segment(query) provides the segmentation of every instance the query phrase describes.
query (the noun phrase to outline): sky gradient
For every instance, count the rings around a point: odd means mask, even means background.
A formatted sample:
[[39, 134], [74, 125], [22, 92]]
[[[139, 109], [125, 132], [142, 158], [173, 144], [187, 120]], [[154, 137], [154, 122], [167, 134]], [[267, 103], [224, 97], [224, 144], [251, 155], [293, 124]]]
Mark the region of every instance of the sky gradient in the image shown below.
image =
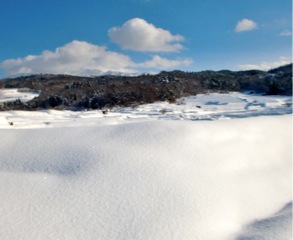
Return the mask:
[[292, 0], [204, 0], [98, 0], [73, 1], [65, 0], [2, 0], [0, 11], [0, 78], [13, 75], [32, 73], [60, 73], [84, 75], [93, 75], [112, 71], [125, 72], [152, 72], [178, 69], [187, 71], [214, 70], [227, 69], [238, 70], [255, 68], [265, 70], [291, 62], [292, 56]]

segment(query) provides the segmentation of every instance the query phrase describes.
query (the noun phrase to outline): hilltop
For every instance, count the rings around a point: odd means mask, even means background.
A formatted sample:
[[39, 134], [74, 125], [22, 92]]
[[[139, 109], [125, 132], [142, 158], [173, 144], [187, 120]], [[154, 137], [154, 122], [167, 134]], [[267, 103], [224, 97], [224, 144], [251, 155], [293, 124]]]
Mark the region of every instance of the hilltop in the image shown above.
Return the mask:
[[76, 110], [110, 108], [114, 106], [131, 106], [158, 101], [167, 101], [172, 102], [181, 97], [210, 92], [246, 91], [268, 95], [292, 95], [292, 63], [269, 71], [252, 70], [246, 71], [235, 71], [225, 70], [217, 71], [183, 72], [178, 70], [169, 72], [163, 71], [155, 75], [146, 74], [138, 76], [116, 76], [112, 75], [92, 77], [85, 77], [65, 75], [41, 74], [5, 79], [0, 82], [0, 88], [16, 88], [40, 92], [39, 96], [30, 101], [26, 102], [17, 101], [2, 103], [0, 106], [0, 110], [18, 110], [61, 109]]

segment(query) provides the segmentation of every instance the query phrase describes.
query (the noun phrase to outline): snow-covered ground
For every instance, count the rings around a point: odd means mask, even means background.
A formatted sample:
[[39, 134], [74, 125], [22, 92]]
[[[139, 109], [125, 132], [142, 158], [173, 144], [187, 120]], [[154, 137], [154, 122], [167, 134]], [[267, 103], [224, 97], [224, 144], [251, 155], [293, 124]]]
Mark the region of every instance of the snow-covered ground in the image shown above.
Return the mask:
[[39, 93], [28, 89], [22, 89], [13, 88], [9, 89], [0, 89], [0, 102], [3, 102], [14, 101], [18, 99], [24, 102], [31, 100], [39, 95]]
[[[234, 92], [236, 93], [222, 94], [217, 93], [205, 94], [178, 99], [176, 103], [172, 104], [165, 102], [159, 102], [151, 104], [147, 104], [132, 108], [132, 107], [117, 108], [113, 109], [105, 114], [101, 111], [85, 111], [79, 112], [47, 110], [34, 112], [12, 111], [0, 112], [0, 128], [25, 128], [50, 127], [77, 126], [94, 125], [92, 126], [103, 125], [109, 125], [130, 122], [134, 122], [158, 119], [163, 120], [190, 120], [194, 121], [201, 120], [217, 120], [249, 117], [267, 115], [280, 115], [292, 113], [292, 96], [270, 96], [252, 95]], [[21, 98], [20, 94], [17, 98]]]
[[42, 239], [157, 240], [244, 240], [261, 239], [288, 240], [292, 238], [292, 120], [291, 97], [277, 96], [273, 97], [247, 95], [238, 93], [201, 95], [182, 99], [176, 104], [158, 103], [141, 106], [134, 109], [128, 108], [116, 109], [106, 114], [99, 111], [78, 112], [58, 111], [20, 112], [16, 111], [0, 112], [0, 240]]

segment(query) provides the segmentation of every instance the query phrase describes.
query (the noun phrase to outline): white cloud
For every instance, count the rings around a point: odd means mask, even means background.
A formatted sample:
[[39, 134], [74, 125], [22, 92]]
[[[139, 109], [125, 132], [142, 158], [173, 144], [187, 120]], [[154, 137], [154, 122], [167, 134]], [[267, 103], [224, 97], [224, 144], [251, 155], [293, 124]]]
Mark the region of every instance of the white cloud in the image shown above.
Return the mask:
[[152, 59], [143, 63], [137, 64], [138, 67], [146, 68], [165, 69], [170, 69], [182, 66], [187, 66], [193, 63], [191, 59], [182, 59], [172, 60], [160, 57], [161, 56], [155, 55]]
[[285, 30], [281, 32], [280, 35], [283, 36], [292, 36], [292, 32], [289, 30]]
[[[191, 65], [192, 59], [169, 59], [163, 58], [157, 55], [153, 56], [151, 60], [140, 63], [133, 62], [130, 56], [117, 52], [110, 51], [105, 47], [92, 44], [85, 41], [79, 41], [75, 40], [53, 50], [45, 50], [38, 55], [29, 55], [23, 58], [11, 59], [0, 62], [0, 69], [3, 70], [5, 76], [42, 73], [81, 75], [100, 75], [109, 72], [129, 73], [138, 72], [138, 69], [147, 68], [164, 70], [177, 67]], [[112, 41], [118, 44], [124, 49], [128, 49], [145, 52], [178, 52], [184, 48], [180, 43], [185, 39], [180, 35], [172, 35], [169, 31], [156, 27], [142, 19], [138, 18], [134, 18], [126, 22], [120, 27], [111, 28], [108, 33]]]
[[242, 19], [242, 20], [238, 22], [234, 30], [236, 32], [249, 31], [253, 30], [257, 28], [257, 23], [249, 19]]
[[83, 72], [88, 72], [89, 70], [93, 73], [99, 74], [100, 72], [113, 71], [128, 72], [132, 70], [128, 68], [134, 64], [128, 56], [118, 53], [109, 51], [104, 47], [91, 44], [87, 42], [75, 40], [63, 46], [58, 48], [54, 51], [45, 50], [40, 55], [32, 56], [34, 55], [29, 55], [23, 58], [11, 59], [1, 62], [0, 66], [4, 71], [7, 76], [11, 75], [29, 73], [49, 73], [78, 74], [83, 75]]
[[238, 69], [239, 68], [242, 70], [249, 70], [256, 69], [266, 71], [277, 67], [291, 63], [290, 58], [288, 57], [280, 57], [277, 61], [269, 62], [264, 61], [259, 64], [250, 64], [238, 65]]
[[6, 76], [22, 74], [46, 73], [59, 74], [84, 75], [99, 75], [110, 72], [129, 73], [139, 72], [139, 69], [168, 69], [177, 67], [190, 65], [193, 61], [189, 59], [182, 59], [172, 60], [160, 57], [161, 56], [156, 55], [150, 60], [140, 63], [133, 62], [129, 56], [115, 52], [109, 51], [104, 47], [88, 43], [88, 42], [76, 40], [58, 48], [54, 51], [45, 50], [39, 55], [29, 55], [23, 58], [11, 59], [6, 60], [0, 63], [0, 68], [2, 68]]
[[147, 22], [143, 19], [138, 18], [134, 18], [126, 22], [120, 27], [114, 27], [109, 29], [108, 33], [110, 38], [113, 42], [118, 44], [121, 48], [126, 49], [137, 51], [146, 52], [177, 52], [183, 49], [183, 46], [178, 42], [181, 42], [185, 39], [180, 35], [172, 35], [169, 31], [159, 28], [155, 27], [154, 25]]

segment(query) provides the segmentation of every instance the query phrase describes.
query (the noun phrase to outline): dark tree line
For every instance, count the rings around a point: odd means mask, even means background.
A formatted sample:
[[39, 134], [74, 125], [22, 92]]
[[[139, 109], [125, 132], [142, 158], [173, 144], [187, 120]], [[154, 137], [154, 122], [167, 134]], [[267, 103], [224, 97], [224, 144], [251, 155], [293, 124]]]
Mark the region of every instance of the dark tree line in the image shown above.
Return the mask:
[[57, 109], [66, 109], [73, 110], [110, 108], [114, 106], [132, 106], [145, 103], [151, 103], [157, 101], [168, 101], [173, 102], [178, 98], [191, 95], [195, 95], [199, 93], [215, 92], [246, 91], [271, 95], [281, 94], [282, 95], [292, 95], [292, 63], [269, 71], [249, 70], [251, 71], [231, 71], [227, 70], [217, 71], [187, 72], [178, 71], [166, 72], [164, 71], [156, 75], [143, 75], [134, 77], [114, 76], [83, 77], [64, 75], [52, 75], [48, 74], [40, 75], [34, 75], [3, 80], [0, 81], [0, 88], [24, 88], [41, 92], [38, 97], [28, 102], [24, 103], [18, 100], [13, 102], [1, 103], [0, 110], [29, 110], [48, 109], [52, 108]]

